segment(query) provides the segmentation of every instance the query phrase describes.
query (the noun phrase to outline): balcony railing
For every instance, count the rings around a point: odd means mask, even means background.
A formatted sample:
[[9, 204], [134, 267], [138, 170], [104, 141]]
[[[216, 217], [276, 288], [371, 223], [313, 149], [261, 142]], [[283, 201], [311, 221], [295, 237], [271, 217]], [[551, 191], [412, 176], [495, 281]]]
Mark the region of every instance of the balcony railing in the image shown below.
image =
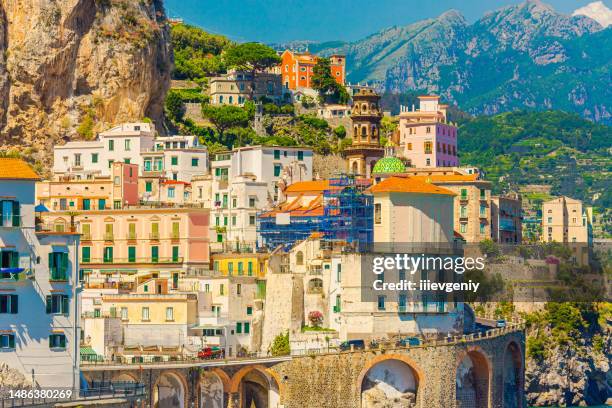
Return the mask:
[[84, 265], [87, 264], [111, 263], [115, 264], [134, 263], [153, 263], [166, 264], [183, 263], [183, 257], [159, 257], [155, 258], [151, 257], [125, 258], [115, 258], [90, 258], [87, 262], [84, 260], [80, 263]]
[[129, 233], [126, 235], [126, 239], [129, 240], [137, 240], [137, 235], [134, 231], [134, 233]]
[[114, 241], [114, 234], [112, 233], [104, 233], [104, 240], [107, 241]]
[[149, 235], [149, 239], [152, 240], [159, 240], [160, 236], [159, 232], [151, 232]]
[[0, 227], [20, 227], [23, 225], [22, 222], [22, 215], [2, 214], [0, 218]]

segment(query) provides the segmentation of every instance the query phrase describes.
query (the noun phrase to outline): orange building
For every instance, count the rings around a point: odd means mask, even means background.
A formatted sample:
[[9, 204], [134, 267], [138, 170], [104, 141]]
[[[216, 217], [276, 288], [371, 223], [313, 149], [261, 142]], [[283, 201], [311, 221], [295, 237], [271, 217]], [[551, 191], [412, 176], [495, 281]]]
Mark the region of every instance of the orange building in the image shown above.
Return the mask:
[[[304, 53], [299, 53], [289, 50], [285, 50], [281, 56], [282, 61], [281, 66], [282, 82], [285, 87], [292, 90], [300, 88], [311, 88], [311, 81], [318, 56], [306, 52]], [[342, 55], [330, 55], [331, 73], [338, 83], [344, 85], [346, 73], [345, 66], [346, 58]]]

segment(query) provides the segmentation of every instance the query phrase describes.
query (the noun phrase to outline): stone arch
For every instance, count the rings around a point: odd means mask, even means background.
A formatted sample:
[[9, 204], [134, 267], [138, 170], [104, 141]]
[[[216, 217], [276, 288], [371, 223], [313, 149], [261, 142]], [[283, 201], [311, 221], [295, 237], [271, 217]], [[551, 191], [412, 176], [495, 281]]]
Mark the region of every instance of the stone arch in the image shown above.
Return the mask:
[[[376, 401], [381, 402], [381, 398], [390, 401], [397, 397], [402, 399], [405, 404], [400, 406], [407, 407], [418, 406], [418, 391], [422, 386], [422, 382], [424, 378], [423, 372], [417, 364], [410, 357], [400, 354], [386, 354], [376, 356], [365, 365], [360, 374], [357, 381], [357, 388], [362, 407], [367, 407], [369, 403]], [[385, 382], [391, 387], [384, 387], [385, 392], [377, 385], [381, 382]]]
[[233, 402], [236, 408], [250, 408], [252, 402], [255, 401], [258, 408], [275, 408], [280, 402], [280, 398], [282, 394], [282, 384], [277, 373], [261, 365], [245, 366], [233, 375], [231, 380], [229, 389], [231, 394], [236, 396], [237, 400]]
[[478, 347], [472, 347], [460, 354], [456, 366], [456, 404], [457, 408], [488, 408], [489, 406], [492, 369], [490, 361], [482, 349]]
[[154, 408], [185, 408], [187, 405], [187, 395], [188, 385], [186, 379], [179, 373], [173, 370], [168, 371], [163, 371], [158, 377], [155, 382], [151, 398], [152, 398]]
[[503, 408], [523, 408], [521, 391], [523, 388], [523, 377], [522, 373], [523, 369], [523, 360], [521, 348], [515, 341], [510, 341], [504, 349], [503, 362]]
[[210, 371], [205, 371], [200, 374], [199, 389], [199, 394], [200, 408], [223, 408], [225, 405], [225, 400], [224, 395], [227, 390], [227, 385], [229, 381], [229, 377], [221, 369], [214, 369]]
[[135, 373], [131, 372], [119, 372], [113, 376], [111, 381], [114, 382], [139, 382], [139, 378], [138, 377]]

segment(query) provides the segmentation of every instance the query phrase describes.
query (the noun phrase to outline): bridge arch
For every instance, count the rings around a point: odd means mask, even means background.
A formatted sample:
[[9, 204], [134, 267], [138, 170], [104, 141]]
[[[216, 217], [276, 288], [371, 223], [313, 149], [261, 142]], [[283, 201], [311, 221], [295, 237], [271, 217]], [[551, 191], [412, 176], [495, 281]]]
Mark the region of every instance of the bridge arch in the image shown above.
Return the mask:
[[273, 408], [280, 404], [281, 388], [281, 382], [278, 374], [262, 365], [245, 366], [233, 375], [230, 383], [229, 390], [231, 395], [236, 395], [237, 400], [234, 406], [238, 408], [250, 408], [253, 402], [257, 408]]
[[113, 376], [111, 381], [114, 382], [138, 382], [140, 381], [138, 377], [135, 373], [129, 372], [120, 372]]
[[492, 367], [489, 359], [484, 351], [480, 347], [474, 346], [460, 354], [456, 366], [456, 404], [457, 408], [471, 407], [478, 408], [489, 408], [490, 392], [492, 373]]
[[187, 397], [188, 385], [186, 379], [179, 372], [172, 370], [167, 371], [163, 371], [158, 377], [154, 385], [152, 394], [153, 407], [158, 408], [185, 408], [187, 405]]
[[522, 402], [523, 378], [522, 374], [523, 368], [523, 360], [521, 348], [515, 341], [511, 341], [505, 346], [503, 357], [503, 408], [522, 408], [523, 406]]
[[225, 399], [224, 395], [228, 392], [230, 379], [228, 375], [222, 370], [218, 368], [215, 368], [209, 371], [204, 371], [200, 373], [199, 390], [199, 394], [200, 408], [223, 408], [225, 405]]
[[410, 357], [400, 354], [386, 354], [376, 356], [367, 363], [362, 370], [358, 378], [357, 385], [360, 395], [361, 407], [367, 407], [372, 405], [373, 403], [386, 401], [408, 407], [416, 406], [418, 403], [418, 391], [424, 377], [422, 371], [419, 367]]

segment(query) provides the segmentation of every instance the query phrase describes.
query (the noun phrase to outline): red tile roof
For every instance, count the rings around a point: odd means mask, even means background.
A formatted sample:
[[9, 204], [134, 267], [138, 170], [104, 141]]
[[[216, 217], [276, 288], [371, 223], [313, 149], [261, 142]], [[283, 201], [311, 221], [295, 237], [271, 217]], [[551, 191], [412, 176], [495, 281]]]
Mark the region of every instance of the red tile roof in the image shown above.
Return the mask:
[[13, 180], [17, 179], [24, 180], [40, 180], [41, 178], [26, 162], [21, 159], [15, 158], [0, 158], [0, 179], [6, 179]]
[[456, 195], [455, 193], [449, 190], [421, 180], [411, 177], [407, 178], [401, 177], [390, 177], [373, 186], [369, 190], [373, 193], [388, 193], [392, 192], [425, 194]]

